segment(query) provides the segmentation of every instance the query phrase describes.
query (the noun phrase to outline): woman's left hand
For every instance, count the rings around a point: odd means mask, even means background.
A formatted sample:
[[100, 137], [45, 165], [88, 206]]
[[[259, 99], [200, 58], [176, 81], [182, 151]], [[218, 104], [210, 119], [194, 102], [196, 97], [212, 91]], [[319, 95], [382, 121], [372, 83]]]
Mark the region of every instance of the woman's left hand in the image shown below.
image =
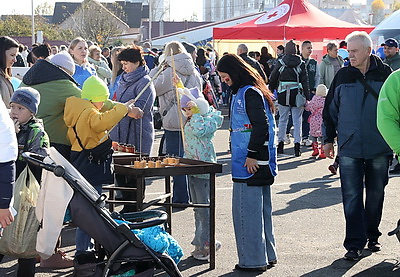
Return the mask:
[[247, 157], [245, 162], [244, 167], [247, 167], [247, 171], [252, 174], [256, 173], [259, 167], [259, 166], [256, 159], [251, 158]]

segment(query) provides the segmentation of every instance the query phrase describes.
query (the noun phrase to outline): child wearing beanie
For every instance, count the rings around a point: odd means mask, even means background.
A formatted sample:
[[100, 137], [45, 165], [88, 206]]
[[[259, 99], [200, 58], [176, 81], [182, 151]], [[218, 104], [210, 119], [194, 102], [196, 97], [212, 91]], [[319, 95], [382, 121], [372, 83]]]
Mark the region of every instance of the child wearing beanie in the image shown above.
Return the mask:
[[[32, 152], [44, 156], [48, 156], [49, 139], [44, 129], [42, 121], [35, 117], [40, 101], [40, 95], [37, 90], [29, 87], [21, 87], [15, 91], [10, 100], [10, 116], [14, 123], [17, 136], [18, 146], [18, 157], [16, 163], [16, 181], [27, 165], [40, 185], [42, 169], [40, 167], [29, 164], [22, 158], [21, 154], [24, 152]], [[18, 258], [18, 271], [17, 275], [30, 277], [35, 275], [36, 261], [36, 257], [31, 258]], [[3, 259], [3, 255], [0, 255], [0, 261]]]
[[[216, 111], [213, 107], [209, 105], [197, 88], [187, 89], [178, 88], [178, 91], [183, 95], [181, 99], [181, 107], [187, 119], [184, 128], [184, 157], [190, 159], [216, 163], [216, 155], [212, 139], [214, 138], [216, 130], [221, 127], [223, 120], [220, 111]], [[195, 231], [194, 238], [191, 243], [196, 247], [190, 254], [196, 259], [208, 261], [210, 255], [209, 238], [209, 209], [199, 208], [194, 208], [196, 230]], [[189, 190], [193, 204], [210, 204], [210, 182], [208, 174], [199, 174], [197, 175], [189, 175]], [[221, 247], [221, 242], [216, 242], [216, 251]]]
[[[66, 100], [64, 116], [64, 120], [68, 128], [68, 137], [71, 143], [71, 162], [74, 166], [97, 191], [101, 194], [103, 184], [108, 184], [113, 183], [113, 176], [111, 171], [112, 153], [112, 146], [111, 141], [108, 137], [109, 130], [127, 115], [134, 118], [139, 118], [144, 114], [138, 107], [132, 107], [132, 101], [123, 104], [109, 100], [109, 92], [106, 84], [98, 76], [91, 76], [83, 83], [81, 99], [73, 96]], [[76, 236], [76, 256], [92, 249], [91, 240], [90, 236], [77, 227]]]
[[323, 148], [323, 145], [321, 142], [320, 151], [318, 145], [318, 137], [323, 143], [322, 134], [322, 127], [323, 121], [322, 114], [327, 93], [327, 87], [323, 84], [319, 84], [316, 89], [316, 95], [312, 99], [312, 100], [308, 102], [305, 108], [306, 110], [311, 112], [311, 115], [309, 116], [310, 130], [310, 134], [312, 141], [312, 147], [313, 151], [311, 155], [315, 157], [319, 155], [319, 158], [324, 159], [326, 158]]

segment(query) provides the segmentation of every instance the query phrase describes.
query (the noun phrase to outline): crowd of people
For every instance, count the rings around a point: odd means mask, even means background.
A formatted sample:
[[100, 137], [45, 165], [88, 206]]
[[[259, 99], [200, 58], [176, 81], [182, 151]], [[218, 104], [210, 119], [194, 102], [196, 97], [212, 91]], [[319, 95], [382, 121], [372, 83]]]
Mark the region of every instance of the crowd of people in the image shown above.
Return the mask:
[[[10, 208], [14, 183], [27, 166], [21, 155], [24, 150], [47, 156], [52, 146], [79, 171], [101, 195], [103, 185], [114, 183], [123, 187], [136, 187], [138, 180], [131, 176], [112, 174], [112, 142], [133, 145], [138, 152], [152, 155], [155, 137], [154, 106], [158, 107], [164, 131], [159, 153], [209, 162], [217, 162], [212, 140], [223, 121], [219, 108], [223, 105], [229, 106], [230, 132], [229, 149], [232, 155], [233, 204], [232, 211], [238, 258], [235, 270], [261, 272], [277, 264], [278, 257], [273, 229], [271, 187], [277, 174], [277, 155], [285, 155], [285, 145], [293, 132], [294, 156], [301, 157], [303, 147], [312, 147], [312, 156], [320, 159], [331, 158], [335, 162], [328, 169], [334, 174], [340, 174], [346, 229], [344, 244], [347, 260], [358, 260], [365, 245], [373, 252], [381, 250], [379, 229], [390, 163], [394, 165], [391, 172], [400, 171], [400, 165], [397, 160], [400, 148], [396, 135], [399, 130], [400, 117], [396, 94], [399, 84], [398, 71], [400, 67], [399, 44], [394, 38], [387, 39], [384, 44], [383, 58], [374, 55], [371, 38], [364, 32], [353, 32], [339, 45], [330, 41], [326, 46], [327, 53], [319, 64], [312, 56], [313, 45], [311, 41], [304, 41], [299, 44], [292, 40], [276, 48], [275, 57], [268, 52], [274, 49], [263, 47], [259, 51], [250, 51], [247, 45], [239, 43], [236, 54], [226, 52], [221, 56], [211, 49], [200, 48], [188, 42], [170, 41], [160, 51], [149, 44], [101, 48], [96, 44], [79, 37], [71, 41], [69, 46], [34, 45], [30, 51], [10, 37], [0, 36], [0, 122], [3, 135], [0, 139], [0, 224], [4, 229], [14, 221]], [[208, 204], [210, 181], [206, 175], [173, 176], [173, 204]], [[210, 256], [209, 210], [201, 208], [194, 208], [195, 226], [192, 256], [199, 260], [208, 260]], [[59, 250], [61, 237], [51, 258], [40, 261], [42, 267], [72, 267], [74, 261]], [[93, 250], [90, 236], [78, 227], [76, 231], [76, 256]], [[36, 257], [23, 257], [19, 259], [18, 276], [34, 276]], [[30, 67], [21, 80], [16, 81], [12, 74], [12, 66]], [[122, 200], [131, 200], [144, 195], [144, 191], [134, 193], [122, 190]], [[40, 184], [41, 168], [29, 166]], [[127, 203], [120, 212], [133, 212], [137, 209]], [[217, 240], [215, 250], [222, 246]], [[366, 193], [365, 204], [363, 197], [364, 186]]]

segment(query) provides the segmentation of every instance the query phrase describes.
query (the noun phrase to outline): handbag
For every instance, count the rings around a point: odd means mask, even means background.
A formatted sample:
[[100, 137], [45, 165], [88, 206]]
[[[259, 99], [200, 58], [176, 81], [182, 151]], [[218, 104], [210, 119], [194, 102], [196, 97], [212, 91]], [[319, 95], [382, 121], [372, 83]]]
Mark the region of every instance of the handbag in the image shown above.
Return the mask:
[[85, 149], [80, 139], [77, 134], [75, 125], [72, 130], [74, 131], [79, 145], [82, 149], [82, 152], [87, 156], [90, 161], [100, 162], [101, 163], [105, 161], [113, 154], [112, 143], [111, 139], [109, 138], [108, 138], [103, 142], [95, 147], [91, 149]]
[[39, 226], [39, 222], [36, 217], [35, 210], [39, 193], [40, 187], [38, 182], [27, 165], [17, 179], [15, 183], [13, 199], [14, 197], [14, 202], [13, 206], [17, 213], [14, 220], [8, 227], [3, 230], [3, 235], [0, 240], [0, 253], [9, 256], [17, 258], [35, 258], [38, 254], [36, 250], [36, 242]]
[[154, 129], [161, 129], [162, 127], [162, 118], [160, 113], [158, 109], [154, 109], [153, 112], [153, 119]]
[[298, 89], [298, 92], [296, 96], [295, 103], [296, 107], [304, 107], [306, 103], [306, 97], [302, 94], [302, 90], [300, 89]]

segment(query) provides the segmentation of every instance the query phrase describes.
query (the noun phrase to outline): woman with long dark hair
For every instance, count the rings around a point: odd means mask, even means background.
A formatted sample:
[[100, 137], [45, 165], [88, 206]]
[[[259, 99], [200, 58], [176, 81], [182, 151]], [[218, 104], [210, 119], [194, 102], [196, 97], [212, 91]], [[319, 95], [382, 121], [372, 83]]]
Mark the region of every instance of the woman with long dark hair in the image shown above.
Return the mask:
[[232, 177], [233, 183], [232, 213], [239, 261], [234, 269], [244, 271], [264, 271], [270, 266], [276, 264], [277, 258], [272, 221], [271, 186], [277, 173], [276, 148], [274, 142], [275, 132], [274, 111], [271, 93], [259, 73], [238, 56], [233, 54], [227, 54], [221, 58], [217, 65], [217, 69], [222, 80], [232, 89], [231, 116]]
[[12, 65], [16, 62], [16, 58], [18, 51], [19, 44], [13, 39], [7, 36], [2, 36], [0, 39], [0, 95], [3, 101], [8, 109], [10, 108], [10, 100], [14, 90], [11, 81], [11, 69]]

